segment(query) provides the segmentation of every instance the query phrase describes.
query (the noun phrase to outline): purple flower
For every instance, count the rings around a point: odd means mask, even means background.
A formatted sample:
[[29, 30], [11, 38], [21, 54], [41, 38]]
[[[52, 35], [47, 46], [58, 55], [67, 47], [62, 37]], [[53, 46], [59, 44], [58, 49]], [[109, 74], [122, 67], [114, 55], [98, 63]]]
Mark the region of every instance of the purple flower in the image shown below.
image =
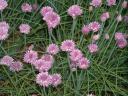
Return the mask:
[[109, 13], [110, 12], [106, 12], [104, 13], [100, 16], [100, 20], [103, 22], [104, 22], [108, 19], [110, 18]]
[[99, 23], [100, 22], [93, 21], [95, 22], [91, 22], [89, 25], [89, 28], [94, 32], [96, 32], [100, 30], [101, 26]]
[[108, 33], [106, 33], [104, 37], [105, 37], [105, 38], [107, 41], [110, 37]]
[[32, 12], [32, 6], [31, 5], [27, 3], [23, 3], [21, 7], [23, 13], [24, 12]]
[[108, 5], [107, 3], [108, 6], [116, 5], [116, 0], [107, 0]]
[[23, 69], [23, 65], [20, 61], [16, 61], [12, 63], [11, 63], [9, 67], [11, 71], [16, 72], [14, 71], [18, 72]]
[[55, 28], [56, 26], [60, 24], [60, 16], [56, 13], [52, 11], [51, 11], [49, 12], [48, 12], [44, 15], [43, 20], [46, 21], [47, 24], [49, 29]]
[[46, 72], [50, 70], [52, 66], [52, 63], [48, 63], [41, 59], [39, 59], [35, 61], [34, 65], [36, 69], [40, 72]]
[[95, 41], [96, 41], [100, 38], [100, 34], [95, 34], [97, 35], [93, 35], [92, 39]]
[[0, 11], [3, 11], [8, 5], [6, 0], [0, 0]]
[[50, 54], [55, 55], [59, 52], [59, 47], [55, 44], [50, 44], [47, 48], [47, 52]]
[[8, 32], [9, 28], [10, 28], [8, 23], [6, 21], [2, 21], [1, 23], [0, 21], [0, 29], [3, 29], [5, 31], [3, 32]]
[[89, 67], [90, 61], [86, 58], [82, 57], [84, 58], [82, 58], [78, 61], [78, 65], [80, 69], [87, 69]]
[[86, 35], [91, 31], [88, 25], [84, 25], [82, 29], [82, 33]]
[[53, 8], [52, 8], [49, 6], [45, 6], [44, 8], [43, 6], [40, 12], [43, 17], [44, 15], [45, 17], [46, 13], [51, 12], [53, 12]]
[[70, 57], [71, 61], [78, 61], [81, 57], [82, 59], [83, 54], [82, 53], [79, 49], [74, 49], [74, 50], [70, 52]]
[[100, 7], [102, 4], [102, 0], [91, 0], [93, 1], [89, 4], [95, 7]]
[[38, 71], [40, 70], [41, 66], [45, 64], [44, 60], [40, 59], [37, 60], [33, 63], [35, 64], [33, 64]]
[[24, 60], [23, 58], [24, 62], [33, 64], [38, 58], [38, 53], [37, 52], [32, 50], [28, 50], [28, 52], [27, 50], [24, 56]]
[[32, 9], [35, 11], [39, 10], [38, 9], [38, 5], [39, 4], [36, 3], [32, 4]]
[[4, 40], [8, 38], [9, 34], [8, 33], [9, 27], [8, 23], [5, 22], [7, 21], [3, 21], [1, 22], [0, 23], [0, 40]]
[[96, 53], [99, 49], [97, 44], [89, 44], [88, 47], [90, 53]]
[[117, 22], [123, 21], [121, 20], [123, 19], [120, 13], [116, 18]]
[[122, 8], [127, 8], [128, 4], [128, 1], [126, 1], [124, 0], [122, 4]]
[[50, 76], [52, 77], [51, 80], [52, 83], [51, 84], [55, 87], [56, 87], [60, 84], [62, 83], [62, 78], [60, 74], [54, 74]]
[[68, 12], [68, 15], [72, 16], [73, 20], [74, 19], [78, 16], [82, 15], [82, 8], [81, 10], [80, 6], [76, 5], [71, 5], [73, 6], [70, 6], [67, 12]]
[[127, 40], [125, 39], [121, 39], [116, 41], [118, 47], [121, 48], [125, 48], [128, 44]]
[[66, 40], [61, 43], [61, 47], [60, 47], [62, 51], [65, 51], [69, 52], [73, 50], [74, 48], [75, 50], [75, 42], [72, 40]]
[[4, 57], [0, 59], [0, 64], [6, 65], [9, 66], [13, 63], [14, 59], [11, 57], [7, 55], [5, 56]]
[[4, 40], [8, 38], [9, 34], [2, 31], [0, 31], [0, 40]]
[[52, 55], [50, 55], [46, 54], [42, 56], [41, 59], [47, 63], [47, 64], [51, 64], [52, 65], [54, 61], [54, 59]]
[[30, 32], [31, 27], [27, 24], [21, 24], [19, 27], [21, 33], [27, 34], [31, 33]]
[[116, 32], [115, 35], [115, 40], [120, 40], [125, 39], [124, 34], [120, 32]]
[[38, 74], [37, 73], [36, 79], [36, 83], [40, 85], [40, 86], [47, 87], [50, 85], [51, 85], [51, 76], [47, 73], [49, 72], [44, 72], [46, 73], [42, 72]]

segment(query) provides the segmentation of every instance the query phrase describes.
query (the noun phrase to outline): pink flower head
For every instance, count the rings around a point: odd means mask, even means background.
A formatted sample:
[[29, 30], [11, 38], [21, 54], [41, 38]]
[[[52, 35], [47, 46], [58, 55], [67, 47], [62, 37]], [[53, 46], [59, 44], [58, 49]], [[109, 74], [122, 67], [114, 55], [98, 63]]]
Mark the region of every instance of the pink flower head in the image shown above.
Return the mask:
[[104, 37], [105, 37], [105, 38], [107, 41], [110, 37], [108, 33], [106, 33]]
[[82, 58], [78, 61], [78, 65], [80, 69], [87, 69], [89, 67], [90, 61], [86, 58], [82, 57], [84, 58]]
[[43, 61], [45, 60], [39, 59], [35, 61], [33, 65], [35, 66], [35, 67], [39, 72], [39, 68], [40, 69], [42, 65], [44, 65], [45, 62]]
[[116, 18], [117, 22], [123, 21], [121, 20], [123, 19], [120, 13]]
[[32, 50], [28, 50], [28, 52], [27, 50], [24, 56], [24, 60], [23, 58], [24, 62], [33, 64], [38, 58], [38, 53], [37, 52]]
[[57, 13], [50, 11], [52, 12], [48, 12], [44, 15], [43, 20], [45, 20], [47, 24], [49, 29], [55, 28], [56, 26], [60, 24], [60, 17]]
[[75, 50], [75, 42], [72, 40], [66, 40], [61, 43], [61, 47], [60, 47], [62, 51], [65, 51], [69, 52], [73, 50], [74, 48]]
[[16, 61], [12, 63], [12, 65], [11, 63], [9, 67], [11, 71], [16, 72], [14, 71], [18, 72], [23, 69], [23, 65], [20, 61]]
[[32, 6], [31, 5], [27, 3], [23, 3], [21, 7], [23, 13], [24, 12], [32, 12]]
[[96, 53], [99, 49], [97, 45], [98, 44], [89, 44], [88, 47], [90, 53]]
[[0, 23], [0, 40], [6, 40], [4, 39], [8, 38], [9, 33], [8, 35], [9, 26], [7, 22], [6, 24], [6, 21], [3, 21], [1, 22]]
[[116, 5], [116, 0], [107, 0], [108, 5], [107, 3], [108, 6]]
[[74, 19], [78, 16], [82, 15], [82, 8], [81, 10], [80, 6], [76, 5], [71, 5], [73, 6], [69, 7], [68, 11], [67, 11], [70, 16], [72, 16], [73, 20]]
[[60, 84], [62, 83], [62, 78], [60, 74], [54, 74], [50, 77], [52, 77], [51, 80], [52, 83], [51, 84], [55, 87], [56, 87]]
[[2, 21], [1, 23], [0, 21], [0, 29], [3, 29], [4, 32], [8, 32], [9, 28], [10, 28], [8, 23], [6, 21]]
[[117, 46], [120, 48], [123, 48], [127, 46], [128, 44], [127, 40], [125, 39], [121, 39], [116, 41], [117, 42]]
[[99, 23], [100, 22], [93, 21], [95, 22], [91, 22], [89, 25], [89, 28], [94, 32], [96, 32], [100, 30], [101, 26]]
[[5, 32], [1, 31], [1, 28], [0, 30], [0, 40], [4, 40], [8, 38], [9, 34]]
[[50, 85], [51, 85], [51, 76], [47, 73], [49, 72], [44, 72], [46, 73], [42, 72], [38, 74], [37, 73], [36, 79], [36, 83], [40, 85], [40, 86], [47, 87]]
[[21, 24], [19, 27], [21, 33], [27, 34], [31, 32], [30, 31], [31, 27], [27, 24]]
[[81, 57], [82, 59], [83, 54], [82, 53], [79, 49], [73, 49], [75, 50], [71, 51], [70, 55], [70, 59], [73, 61], [78, 61]]
[[37, 60], [36, 60], [34, 64], [35, 68], [40, 72], [46, 72], [51, 69], [52, 65], [52, 63], [48, 63], [41, 59]]
[[1, 64], [9, 66], [13, 63], [14, 59], [11, 57], [7, 55], [5, 56], [2, 58], [1, 57], [0, 64]]
[[50, 44], [47, 48], [47, 52], [50, 54], [54, 55], [58, 53], [59, 51], [59, 47], [55, 44]]
[[84, 25], [82, 29], [82, 33], [86, 35], [91, 31], [88, 25]]
[[103, 22], [104, 22], [108, 19], [110, 18], [109, 13], [110, 12], [106, 12], [104, 13], [100, 16], [100, 20]]
[[122, 8], [127, 8], [128, 4], [128, 1], [126, 1], [124, 0], [122, 4]]
[[95, 34], [97, 35], [93, 35], [92, 39], [95, 41], [96, 41], [100, 38], [100, 34]]
[[35, 11], [39, 10], [38, 9], [38, 5], [39, 4], [36, 3], [32, 4], [32, 9]]
[[46, 63], [46, 62], [39, 68], [39, 72], [47, 72], [48, 71], [52, 68], [52, 64], [50, 63]]
[[40, 12], [42, 16], [46, 16], [44, 15], [49, 12], [53, 12], [53, 8], [50, 7], [50, 6], [46, 6], [42, 8]]
[[46, 54], [44, 55], [40, 58], [48, 64], [53, 64], [54, 60], [53, 56], [51, 55]]
[[102, 0], [91, 0], [93, 1], [89, 4], [95, 7], [100, 7], [102, 4]]
[[125, 39], [124, 34], [120, 32], [116, 32], [115, 35], [115, 40], [120, 40]]
[[0, 11], [3, 11], [8, 5], [6, 0], [0, 0]]

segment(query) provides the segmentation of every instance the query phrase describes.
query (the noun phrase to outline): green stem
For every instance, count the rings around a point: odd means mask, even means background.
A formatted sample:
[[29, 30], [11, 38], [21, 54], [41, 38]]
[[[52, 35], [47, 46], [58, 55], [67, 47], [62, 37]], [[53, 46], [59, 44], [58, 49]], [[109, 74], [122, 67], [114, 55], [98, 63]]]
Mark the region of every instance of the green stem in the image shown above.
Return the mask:
[[0, 45], [1, 47], [3, 42], [1, 40]]
[[52, 38], [51, 33], [52, 33], [52, 29], [50, 29], [48, 30], [49, 36], [49, 44], [53, 43], [52, 42]]
[[114, 31], [111, 37], [110, 42], [109, 42], [107, 47], [105, 49], [102, 56], [100, 62], [99, 63], [100, 65], [102, 61], [110, 45], [112, 41], [117, 28], [118, 24], [118, 22], [115, 27]]
[[3, 18], [2, 11], [0, 12], [1, 14], [1, 19], [3, 22]]
[[26, 46], [26, 34], [24, 34], [24, 46]]
[[57, 42], [57, 41], [55, 37], [51, 31], [51, 36], [53, 39], [56, 44]]
[[43, 88], [44, 94], [44, 96], [47, 96], [46, 88]]
[[[53, 32], [53, 29], [49, 29], [48, 33], [49, 31], [49, 44], [53, 43], [54, 40], [55, 43], [57, 43], [57, 41], [55, 37], [52, 32]], [[53, 41], [51, 40], [53, 39]]]
[[17, 89], [16, 86], [16, 84], [15, 84], [7, 71], [3, 65], [3, 68], [10, 81], [14, 87], [16, 89]]
[[80, 38], [79, 46], [80, 46], [83, 40], [84, 36], [83, 34]]
[[6, 50], [2, 47], [2, 43], [3, 43], [1, 40], [0, 47], [5, 54], [7, 55], [8, 54]]
[[87, 86], [88, 86], [87, 91], [89, 94], [90, 91], [89, 84], [90, 86], [89, 81], [89, 74], [87, 70], [87, 82], [88, 80]]
[[[72, 71], [70, 71], [70, 73], [65, 84], [66, 86], [67, 84], [68, 82], [69, 84], [69, 80], [72, 76]], [[67, 57], [69, 67], [70, 65], [69, 52], [68, 54], [67, 52]], [[64, 87], [64, 96], [66, 93], [66, 87]]]
[[77, 21], [76, 19], [73, 19], [73, 22], [71, 32], [72, 36], [71, 34], [72, 37], [70, 38], [73, 39], [75, 33], [74, 33]]

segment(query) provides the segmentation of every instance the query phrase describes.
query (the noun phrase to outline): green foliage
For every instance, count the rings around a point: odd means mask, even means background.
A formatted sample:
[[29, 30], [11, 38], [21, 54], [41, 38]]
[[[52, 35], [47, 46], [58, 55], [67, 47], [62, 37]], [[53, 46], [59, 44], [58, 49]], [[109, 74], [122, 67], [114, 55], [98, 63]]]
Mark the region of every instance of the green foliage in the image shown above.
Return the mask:
[[[14, 57], [14, 58], [22, 60], [23, 55], [26, 49], [29, 45], [34, 44], [36, 50], [42, 55], [44, 52], [46, 47], [49, 43], [49, 39], [47, 27], [41, 16], [39, 12], [41, 7], [48, 5], [54, 8], [57, 13], [61, 15], [61, 24], [57, 28], [53, 30], [53, 34], [56, 39], [56, 43], [60, 45], [62, 41], [68, 39], [72, 39], [76, 42], [78, 48], [81, 49], [85, 56], [91, 60], [91, 64], [89, 70], [79, 70], [73, 73], [69, 68], [68, 60], [66, 54], [62, 52], [58, 54], [55, 58], [56, 60], [53, 67], [49, 72], [52, 73], [60, 72], [62, 76], [63, 80], [62, 84], [56, 88], [51, 87], [49, 88], [43, 88], [35, 84], [35, 77], [37, 73], [34, 68], [30, 65], [24, 63], [24, 67], [23, 71], [17, 73], [13, 73], [9, 71], [9, 69], [4, 66], [0, 66], [0, 95], [4, 94], [8, 96], [29, 96], [33, 93], [39, 94], [41, 96], [85, 96], [89, 93], [94, 93], [98, 96], [128, 96], [128, 48], [120, 49], [115, 45], [114, 34], [115, 32], [120, 31], [126, 33], [127, 27], [128, 27], [124, 22], [118, 23], [115, 18], [117, 10], [120, 13], [125, 15], [128, 11], [124, 11], [121, 7], [122, 0], [118, 0], [117, 5], [113, 7], [108, 8], [103, 1], [103, 6], [99, 8], [95, 9], [91, 12], [88, 11], [89, 6], [89, 2], [92, 0], [37, 0], [39, 5], [38, 11], [27, 14], [22, 12], [21, 11], [20, 7], [23, 2], [27, 2], [34, 3], [34, 0], [8, 0], [9, 7], [2, 13], [2, 18], [7, 21], [10, 25], [10, 32], [9, 38], [5, 41], [1, 42], [0, 49], [0, 58], [6, 54], [10, 54], [9, 55]], [[101, 36], [100, 40], [98, 40], [98, 44], [100, 48], [99, 53], [95, 55], [91, 55], [87, 50], [87, 45], [91, 42], [91, 38], [92, 34], [86, 37], [82, 35], [81, 29], [83, 25], [95, 20], [98, 21], [101, 13], [105, 11], [110, 11], [111, 17], [106, 23], [102, 23], [102, 27], [101, 32], [103, 36], [103, 34], [107, 33], [110, 34], [110, 39], [106, 40]], [[76, 25], [73, 27], [73, 21], [71, 17], [67, 15], [67, 9], [72, 5], [77, 3], [81, 6], [85, 13], [80, 17], [77, 18]], [[22, 23], [29, 23], [32, 27], [31, 34], [27, 35], [20, 34], [18, 27]], [[74, 31], [74, 35], [73, 38], [71, 36], [71, 31]]]

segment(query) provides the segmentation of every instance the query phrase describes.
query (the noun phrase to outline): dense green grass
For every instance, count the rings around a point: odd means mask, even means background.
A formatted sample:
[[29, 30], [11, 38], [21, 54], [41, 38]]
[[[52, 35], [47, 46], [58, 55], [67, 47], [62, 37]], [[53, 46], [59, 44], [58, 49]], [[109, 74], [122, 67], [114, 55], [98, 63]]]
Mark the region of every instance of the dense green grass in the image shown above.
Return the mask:
[[[8, 0], [8, 4], [9, 4], [8, 8], [4, 10], [2, 14], [0, 19], [6, 20], [10, 25], [10, 33], [9, 38], [5, 41], [1, 42], [0, 51], [0, 57], [5, 56], [3, 55], [8, 54], [16, 59], [22, 60], [24, 52], [29, 45], [34, 44], [34, 49], [39, 52], [41, 56], [45, 51], [46, 46], [49, 44], [49, 39], [47, 27], [45, 23], [40, 15], [39, 11], [42, 6], [48, 5], [54, 8], [56, 12], [60, 14], [61, 18], [61, 24], [57, 28], [53, 30], [53, 34], [56, 38], [56, 42], [54, 40], [52, 41], [56, 43], [60, 45], [63, 40], [70, 39], [72, 38], [76, 43], [78, 48], [81, 49], [85, 56], [91, 60], [91, 64], [89, 70], [78, 70], [75, 72], [70, 71], [67, 57], [66, 53], [62, 52], [58, 54], [55, 58], [56, 60], [53, 67], [50, 71], [50, 73], [61, 73], [63, 80], [62, 84], [56, 88], [51, 87], [45, 89], [35, 84], [35, 76], [37, 73], [31, 65], [24, 63], [24, 68], [21, 72], [15, 73], [10, 72], [9, 69], [4, 66], [0, 66], [0, 95], [5, 94], [8, 96], [29, 96], [33, 93], [39, 94], [41, 96], [85, 96], [89, 93], [94, 93], [98, 96], [128, 96], [128, 48], [120, 49], [116, 46], [114, 38], [114, 33], [118, 31], [125, 32], [123, 33], [128, 33], [127, 29], [128, 25], [123, 22], [118, 23], [115, 18], [117, 11], [123, 15], [128, 14], [128, 11], [121, 8], [121, 2], [124, 0], [117, 0], [119, 1], [116, 6], [111, 7], [107, 7], [104, 1], [101, 8], [94, 9], [91, 13], [88, 10], [90, 0], [38, 0], [39, 8], [37, 12], [33, 12], [28, 14], [23, 13], [20, 8], [21, 4], [26, 1], [31, 2], [29, 3], [34, 3], [34, 0]], [[88, 52], [87, 47], [88, 44], [91, 43], [91, 38], [92, 34], [86, 37], [81, 33], [81, 29], [83, 25], [95, 20], [99, 22], [99, 16], [105, 11], [110, 11], [111, 17], [106, 23], [102, 23], [102, 27], [101, 31], [102, 35], [100, 39], [97, 43], [99, 45], [100, 49], [99, 53], [95, 55], [92, 55]], [[77, 4], [77, 3], [82, 6], [83, 11], [84, 9], [84, 14], [75, 21], [76, 24], [71, 24], [73, 23], [72, 18], [68, 16], [66, 11], [70, 5]], [[18, 27], [21, 23], [29, 23], [32, 27], [31, 33], [25, 36], [25, 35], [20, 34]], [[102, 36], [106, 33], [110, 33], [110, 39], [106, 41]], [[71, 30], [75, 33], [73, 39], [71, 36]]]

